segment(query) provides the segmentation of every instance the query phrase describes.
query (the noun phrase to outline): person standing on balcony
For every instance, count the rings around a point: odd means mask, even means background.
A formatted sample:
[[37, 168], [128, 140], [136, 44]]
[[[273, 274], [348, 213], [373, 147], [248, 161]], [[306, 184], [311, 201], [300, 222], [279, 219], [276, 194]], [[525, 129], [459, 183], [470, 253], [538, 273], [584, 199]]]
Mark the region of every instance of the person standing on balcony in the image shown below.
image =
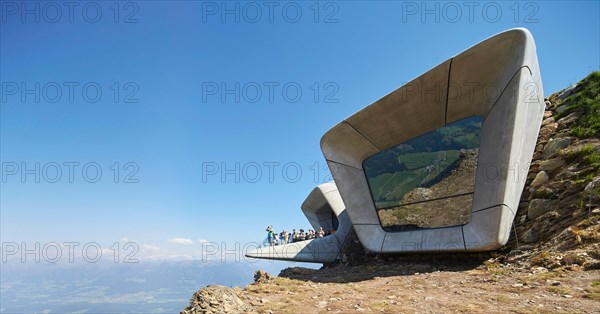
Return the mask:
[[317, 231], [317, 236], [318, 238], [322, 238], [324, 235], [324, 231], [322, 227], [321, 226], [318, 232]]
[[267, 233], [267, 238], [269, 245], [269, 246], [273, 246], [274, 242], [274, 233], [271, 225], [269, 225], [266, 230], [268, 234]]

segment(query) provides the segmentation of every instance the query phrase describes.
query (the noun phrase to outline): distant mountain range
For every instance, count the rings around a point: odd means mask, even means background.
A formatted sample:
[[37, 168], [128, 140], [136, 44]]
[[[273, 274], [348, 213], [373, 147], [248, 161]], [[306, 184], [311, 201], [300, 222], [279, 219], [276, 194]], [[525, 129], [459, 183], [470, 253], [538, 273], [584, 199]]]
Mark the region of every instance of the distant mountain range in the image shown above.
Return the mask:
[[65, 313], [176, 313], [188, 302], [190, 295], [201, 287], [216, 284], [227, 286], [244, 286], [252, 282], [253, 272], [260, 268], [271, 268], [276, 273], [282, 265], [273, 263], [267, 264], [263, 262], [251, 263], [243, 261], [239, 263], [214, 261], [204, 262], [195, 259], [194, 261], [142, 262], [135, 264], [115, 264], [111, 263], [93, 264], [51, 264], [45, 263], [7, 264], [3, 263], [1, 268], [0, 301], [0, 313]]

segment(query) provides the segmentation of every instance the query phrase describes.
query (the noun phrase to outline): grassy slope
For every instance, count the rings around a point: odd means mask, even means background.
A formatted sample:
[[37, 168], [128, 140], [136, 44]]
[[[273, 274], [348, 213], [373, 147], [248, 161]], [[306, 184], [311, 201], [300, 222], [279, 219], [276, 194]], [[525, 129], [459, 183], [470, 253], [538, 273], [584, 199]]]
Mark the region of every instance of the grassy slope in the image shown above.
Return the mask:
[[583, 116], [572, 126], [570, 133], [574, 136], [581, 138], [600, 138], [600, 70], [590, 74], [578, 84], [577, 91], [574, 95], [570, 96], [564, 105], [567, 106], [565, 111], [555, 117], [558, 120], [574, 112], [582, 112]]

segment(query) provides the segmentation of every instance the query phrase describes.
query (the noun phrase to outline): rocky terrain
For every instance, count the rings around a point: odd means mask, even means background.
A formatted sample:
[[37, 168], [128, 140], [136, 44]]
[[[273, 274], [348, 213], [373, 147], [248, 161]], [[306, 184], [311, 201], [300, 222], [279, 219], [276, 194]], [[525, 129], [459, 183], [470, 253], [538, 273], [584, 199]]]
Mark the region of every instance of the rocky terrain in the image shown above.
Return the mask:
[[344, 313], [353, 312], [376, 313], [448, 312], [521, 313], [600, 313], [600, 72], [594, 72], [576, 85], [548, 97], [542, 126], [514, 225], [514, 234], [506, 246], [495, 252], [468, 254], [372, 255], [365, 252], [354, 234], [348, 240], [340, 261], [317, 270], [298, 268], [288, 268], [275, 277], [263, 272], [255, 273], [255, 283], [242, 289], [210, 286], [195, 293], [188, 306], [180, 313], [300, 313], [305, 312]]

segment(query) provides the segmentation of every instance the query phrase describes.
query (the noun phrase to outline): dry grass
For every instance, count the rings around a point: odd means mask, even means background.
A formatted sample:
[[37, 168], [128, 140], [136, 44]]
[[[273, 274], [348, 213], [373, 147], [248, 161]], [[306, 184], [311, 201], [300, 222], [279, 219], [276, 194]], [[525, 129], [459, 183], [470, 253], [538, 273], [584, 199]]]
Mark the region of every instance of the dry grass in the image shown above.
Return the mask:
[[585, 289], [585, 292], [584, 297], [592, 300], [599, 301], [600, 301], [600, 281], [594, 281], [589, 288]]
[[576, 292], [570, 288], [563, 286], [551, 286], [546, 288], [547, 291], [564, 296], [565, 295], [570, 295], [572, 296], [576, 294]]

